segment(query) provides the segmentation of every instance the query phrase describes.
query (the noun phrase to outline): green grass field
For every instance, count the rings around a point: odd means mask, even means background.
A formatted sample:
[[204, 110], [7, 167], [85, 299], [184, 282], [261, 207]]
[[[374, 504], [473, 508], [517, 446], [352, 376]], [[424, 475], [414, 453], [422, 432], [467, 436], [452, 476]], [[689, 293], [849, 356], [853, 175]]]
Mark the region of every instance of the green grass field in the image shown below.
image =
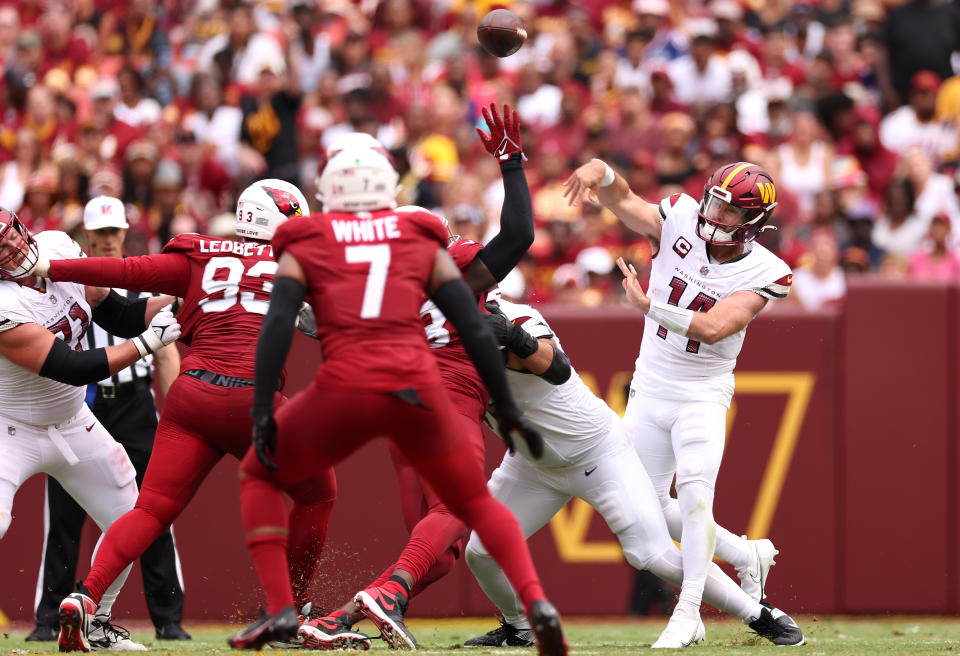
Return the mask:
[[[808, 640], [801, 654], [831, 654], [874, 656], [878, 654], [947, 654], [960, 650], [960, 618], [902, 616], [877, 618], [796, 616]], [[609, 656], [633, 656], [649, 647], [665, 624], [665, 618], [610, 620], [583, 618], [568, 618], [566, 622], [568, 636], [573, 654]], [[465, 656], [459, 645], [465, 640], [494, 627], [493, 619], [411, 619], [410, 626], [420, 642], [422, 652]], [[756, 638], [740, 623], [708, 617], [706, 621], [707, 643], [687, 649], [690, 654], [744, 655], [773, 652], [775, 648], [764, 640]], [[187, 622], [186, 627], [195, 637], [190, 643], [159, 643], [153, 640], [153, 631], [145, 625], [130, 625], [134, 639], [144, 642], [155, 654], [191, 654], [230, 653], [225, 640], [235, 628], [224, 625], [192, 625]], [[22, 626], [5, 629], [0, 636], [0, 654], [57, 653], [57, 643], [28, 643], [23, 640], [31, 627]], [[533, 650], [514, 649], [488, 650], [469, 649], [470, 654], [534, 655]], [[385, 651], [385, 645], [375, 639], [372, 650]], [[365, 623], [358, 626], [360, 631], [371, 632], [371, 626]]]

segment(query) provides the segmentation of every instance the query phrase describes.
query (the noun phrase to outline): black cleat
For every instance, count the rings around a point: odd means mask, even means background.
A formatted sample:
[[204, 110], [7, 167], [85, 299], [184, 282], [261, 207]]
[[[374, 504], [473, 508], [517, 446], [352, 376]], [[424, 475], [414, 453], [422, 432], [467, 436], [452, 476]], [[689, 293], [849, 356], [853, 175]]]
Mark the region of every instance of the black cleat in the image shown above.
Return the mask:
[[359, 611], [363, 613], [365, 617], [374, 623], [380, 631], [383, 639], [391, 649], [417, 650], [417, 641], [404, 623], [404, 617], [408, 602], [407, 596], [402, 591], [394, 594], [381, 587], [372, 587], [361, 591], [356, 594], [353, 601]]
[[761, 602], [764, 607], [759, 618], [747, 624], [756, 634], [769, 640], [775, 645], [782, 646], [800, 646], [805, 644], [804, 636], [795, 621], [783, 612], [766, 603]]
[[24, 639], [29, 642], [45, 642], [56, 641], [58, 638], [59, 630], [59, 626], [56, 627], [37, 625], [31, 633]]
[[539, 656], [567, 656], [568, 646], [562, 627], [559, 613], [551, 603], [546, 600], [539, 600], [532, 603], [530, 607], [529, 617], [536, 640]]
[[285, 607], [275, 615], [264, 614], [261, 618], [246, 628], [236, 633], [228, 640], [228, 644], [235, 649], [254, 649], [259, 650], [267, 643], [272, 641], [287, 642], [296, 637], [299, 624], [299, 617], [296, 609], [293, 605]]
[[485, 634], [466, 641], [463, 646], [472, 647], [535, 647], [533, 632], [528, 628], [518, 628], [508, 623], [501, 618], [499, 627]]
[[179, 623], [174, 622], [157, 627], [155, 636], [157, 640], [190, 640], [192, 639], [191, 635], [186, 632]]

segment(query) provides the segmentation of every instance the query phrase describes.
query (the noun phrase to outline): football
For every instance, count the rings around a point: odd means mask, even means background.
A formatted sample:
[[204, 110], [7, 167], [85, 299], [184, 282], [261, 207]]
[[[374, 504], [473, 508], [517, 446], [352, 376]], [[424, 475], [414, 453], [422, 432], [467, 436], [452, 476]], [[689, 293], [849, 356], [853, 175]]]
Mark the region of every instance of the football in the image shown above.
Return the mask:
[[495, 9], [486, 14], [480, 22], [477, 31], [478, 40], [485, 50], [494, 56], [502, 58], [512, 55], [520, 49], [526, 39], [527, 34], [519, 17], [515, 14], [505, 9]]

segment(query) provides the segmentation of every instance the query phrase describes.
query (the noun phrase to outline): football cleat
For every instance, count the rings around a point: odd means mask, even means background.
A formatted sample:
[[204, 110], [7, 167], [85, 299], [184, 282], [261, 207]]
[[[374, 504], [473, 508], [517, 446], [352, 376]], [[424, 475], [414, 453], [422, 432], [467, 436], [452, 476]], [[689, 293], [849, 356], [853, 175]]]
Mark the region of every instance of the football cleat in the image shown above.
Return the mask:
[[356, 593], [353, 601], [357, 608], [361, 612], [378, 627], [385, 642], [393, 649], [417, 650], [417, 641], [404, 623], [404, 616], [408, 601], [407, 596], [402, 592], [392, 593], [382, 587], [373, 587]]
[[94, 617], [88, 637], [93, 650], [143, 651], [148, 651], [145, 646], [132, 640], [128, 631], [122, 627], [113, 625], [109, 616], [102, 615]]
[[43, 642], [54, 641], [58, 639], [58, 633], [59, 627], [53, 627], [40, 625], [36, 625], [34, 629], [25, 639], [25, 641], [30, 642], [38, 641]]
[[155, 636], [157, 640], [191, 640], [192, 638], [189, 633], [186, 632], [179, 623], [172, 622], [160, 626], [156, 628]]
[[675, 612], [671, 617], [666, 627], [652, 647], [656, 649], [665, 648], [682, 648], [702, 642], [705, 638], [705, 628], [699, 614], [692, 617], [684, 613]]
[[273, 615], [265, 613], [258, 620], [228, 639], [228, 644], [235, 649], [259, 649], [268, 642], [288, 642], [296, 636], [299, 624], [297, 611], [293, 605], [284, 607], [280, 612]]
[[297, 632], [305, 649], [329, 650], [336, 649], [351, 649], [368, 650], [371, 645], [370, 639], [367, 635], [354, 631], [349, 613], [339, 610], [327, 616], [309, 620], [301, 625]]
[[801, 646], [805, 644], [805, 639], [799, 627], [791, 617], [769, 604], [761, 602], [764, 607], [759, 618], [747, 624], [759, 636], [769, 639], [774, 645], [783, 646]]
[[741, 583], [741, 589], [749, 596], [757, 602], [761, 602], [765, 596], [765, 588], [770, 568], [775, 564], [774, 558], [779, 552], [769, 539], [747, 540], [753, 553], [752, 561], [749, 567], [736, 571]]
[[89, 636], [92, 626], [91, 626], [98, 605], [87, 595], [78, 592], [68, 595], [61, 603], [59, 609], [59, 619], [60, 631], [58, 639], [60, 652], [65, 652], [79, 651], [88, 652], [92, 650]]
[[463, 645], [469, 647], [535, 647], [534, 636], [530, 628], [518, 628], [501, 618], [500, 626], [483, 635], [467, 640]]
[[559, 613], [551, 603], [546, 600], [537, 600], [530, 605], [529, 617], [540, 656], [566, 656], [568, 652], [568, 646], [563, 630]]

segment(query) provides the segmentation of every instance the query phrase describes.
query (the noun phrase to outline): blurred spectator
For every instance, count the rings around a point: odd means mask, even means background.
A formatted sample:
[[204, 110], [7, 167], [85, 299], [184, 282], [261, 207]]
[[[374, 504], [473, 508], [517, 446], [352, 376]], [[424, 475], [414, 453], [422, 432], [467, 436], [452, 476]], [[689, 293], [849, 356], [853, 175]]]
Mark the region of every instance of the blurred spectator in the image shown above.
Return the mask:
[[912, 148], [918, 148], [924, 151], [934, 162], [938, 163], [949, 154], [955, 154], [957, 146], [957, 131], [953, 125], [939, 120], [935, 116], [937, 91], [940, 85], [941, 78], [932, 71], [925, 70], [916, 72], [910, 79], [909, 103], [893, 111], [881, 121], [879, 129], [880, 140], [886, 148], [902, 155]]
[[885, 197], [885, 211], [878, 219], [873, 229], [872, 239], [874, 244], [889, 254], [905, 256], [916, 250], [927, 235], [930, 222], [919, 217], [914, 213], [914, 197], [912, 185], [905, 180], [895, 180], [887, 189]]
[[677, 100], [685, 104], [699, 104], [713, 102], [723, 102], [731, 100], [731, 76], [729, 66], [725, 58], [715, 52], [713, 37], [701, 33], [693, 39], [689, 54], [680, 57], [669, 64], [668, 73], [674, 87]]
[[4, 164], [0, 170], [0, 207], [16, 212], [22, 207], [24, 198], [27, 181], [33, 171], [40, 165], [40, 152], [39, 143], [32, 131], [22, 127], [15, 136], [14, 158]]
[[911, 278], [920, 279], [947, 281], [960, 279], [960, 256], [950, 244], [951, 222], [950, 218], [943, 214], [936, 214], [931, 221], [928, 233], [929, 243], [913, 252], [909, 259], [909, 274]]
[[32, 172], [28, 178], [25, 187], [24, 204], [19, 213], [25, 224], [29, 226], [32, 231], [39, 232], [45, 230], [59, 230], [61, 226], [61, 211], [56, 201], [57, 183], [57, 170], [50, 163], [44, 163], [41, 167]]
[[833, 150], [821, 137], [821, 127], [815, 116], [809, 111], [797, 111], [793, 117], [793, 128], [789, 139], [776, 149], [776, 163], [772, 172], [778, 184], [778, 188], [791, 194], [798, 200], [800, 219], [806, 223], [812, 216], [815, 195], [827, 187], [829, 167], [834, 158]]
[[253, 16], [253, 6], [244, 2], [235, 2], [229, 10], [227, 32], [216, 35], [204, 44], [198, 58], [198, 68], [205, 71], [215, 70], [223, 80], [235, 81], [243, 85], [256, 85], [265, 67], [276, 72], [284, 58], [283, 53], [278, 43], [273, 37], [257, 31], [257, 26]]
[[879, 137], [880, 114], [874, 107], [861, 105], [854, 109], [852, 134], [841, 142], [839, 149], [841, 153], [855, 155], [862, 169], [866, 172], [871, 193], [876, 198], [882, 198], [894, 175], [898, 161], [898, 156], [883, 145]]
[[241, 108], [243, 115], [241, 142], [250, 156], [245, 160], [253, 163], [251, 172], [262, 177], [277, 178], [295, 185], [299, 184], [299, 172], [296, 165], [297, 151], [295, 141], [296, 119], [302, 100], [301, 96], [292, 84], [293, 76], [288, 72], [282, 55], [271, 61], [265, 61], [251, 93], [241, 99]]
[[901, 5], [890, 8], [884, 27], [885, 50], [882, 82], [888, 106], [892, 108], [900, 105], [910, 92], [912, 76], [920, 70], [930, 70], [942, 79], [952, 75], [951, 56], [960, 49], [960, 11], [955, 3], [943, 3], [930, 0], [911, 0]]
[[913, 149], [906, 154], [903, 159], [906, 176], [912, 186], [914, 194], [914, 211], [922, 219], [928, 221], [937, 214], [945, 213], [955, 225], [960, 219], [960, 207], [955, 190], [953, 181], [947, 176], [934, 171], [929, 157], [922, 151], [918, 149]]
[[839, 252], [836, 238], [829, 230], [818, 229], [811, 236], [805, 266], [794, 271], [791, 293], [787, 298], [808, 310], [814, 310], [838, 305], [845, 295], [846, 290], [843, 270], [840, 266]]
[[162, 109], [159, 103], [155, 99], [143, 96], [143, 81], [141, 75], [134, 69], [128, 66], [121, 69], [117, 74], [117, 80], [119, 87], [119, 99], [113, 112], [117, 119], [131, 126], [156, 123], [161, 117]]
[[88, 121], [95, 142], [99, 144], [97, 155], [104, 160], [122, 161], [128, 145], [140, 136], [140, 131], [117, 118], [114, 112], [119, 95], [119, 86], [114, 77], [102, 76], [96, 79], [90, 88], [89, 93], [92, 107]]
[[199, 73], [192, 79], [189, 97], [193, 107], [186, 112], [182, 122], [183, 129], [194, 134], [201, 143], [209, 145], [212, 149], [213, 155], [232, 174], [236, 174], [239, 168], [238, 155], [243, 114], [240, 108], [225, 103], [220, 83], [214, 73]]

